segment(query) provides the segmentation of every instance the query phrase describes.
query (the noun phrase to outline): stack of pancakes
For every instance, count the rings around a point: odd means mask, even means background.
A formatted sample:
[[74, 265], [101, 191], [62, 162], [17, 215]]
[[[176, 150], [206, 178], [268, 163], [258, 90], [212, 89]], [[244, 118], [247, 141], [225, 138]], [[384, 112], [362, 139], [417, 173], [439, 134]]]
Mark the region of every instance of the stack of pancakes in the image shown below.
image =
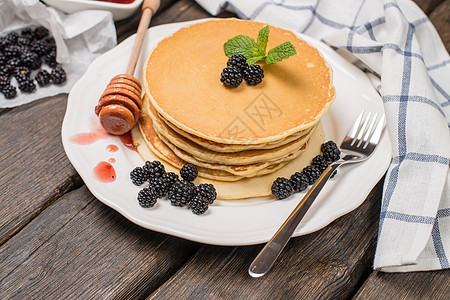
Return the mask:
[[[203, 22], [185, 27], [160, 42], [152, 52], [144, 67], [143, 85], [145, 89], [139, 126], [133, 130], [133, 137], [143, 158], [148, 161], [154, 155], [179, 170], [186, 162], [197, 166], [201, 177], [208, 182], [214, 181], [219, 198], [240, 198], [270, 194], [270, 183], [279, 176], [287, 176], [309, 164], [311, 159], [320, 152], [320, 145], [324, 140], [320, 119], [332, 103], [335, 94], [331, 69], [317, 50], [290, 32], [271, 26], [267, 50], [289, 40], [295, 46], [297, 54], [286, 60], [270, 65], [261, 64], [264, 70], [264, 78], [261, 84], [252, 87], [243, 82], [238, 88], [225, 88], [219, 81], [221, 71], [226, 66], [227, 58], [222, 47], [227, 40], [237, 35], [244, 34], [256, 39], [259, 31], [265, 24], [234, 19], [222, 19]], [[237, 191], [230, 186], [237, 180], [240, 186]]]

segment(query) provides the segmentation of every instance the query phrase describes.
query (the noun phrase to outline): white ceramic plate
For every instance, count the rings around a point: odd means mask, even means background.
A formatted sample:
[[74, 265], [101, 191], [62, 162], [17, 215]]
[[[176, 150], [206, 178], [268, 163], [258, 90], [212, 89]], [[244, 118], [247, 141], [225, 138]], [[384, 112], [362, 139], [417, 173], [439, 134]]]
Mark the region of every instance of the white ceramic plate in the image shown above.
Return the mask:
[[[99, 123], [94, 113], [94, 107], [107, 84], [113, 76], [124, 72], [135, 39], [134, 35], [95, 60], [70, 92], [65, 116], [62, 128], [62, 141], [68, 157], [92, 193], [101, 201], [119, 212], [134, 223], [146, 228], [198, 242], [217, 245], [247, 245], [265, 242], [269, 240], [304, 195], [304, 193], [297, 193], [287, 199], [279, 201], [272, 198], [226, 201], [217, 200], [204, 215], [196, 216], [187, 209], [171, 206], [169, 201], [161, 200], [151, 209], [145, 209], [139, 206], [136, 197], [140, 188], [132, 184], [129, 178], [129, 173], [134, 167], [143, 165], [143, 161], [137, 152], [131, 150], [124, 146], [119, 137], [111, 136], [102, 136]], [[357, 165], [345, 166], [339, 169], [337, 176], [328, 183], [307, 213], [295, 232], [295, 237], [321, 229], [337, 218], [357, 208], [364, 200], [373, 187], [384, 174], [390, 162], [391, 148], [387, 132], [385, 131], [378, 148], [370, 159]], [[336, 99], [322, 120], [327, 140], [334, 140], [339, 144], [362, 109], [384, 113], [382, 101], [365, 74], [342, 58], [325, 45], [307, 36], [300, 36], [319, 49], [333, 69], [336, 92]], [[137, 68], [137, 78], [141, 79], [141, 72], [143, 64], [150, 51], [160, 40], [184, 26], [195, 22], [185, 22], [153, 27], [148, 31]], [[117, 176], [114, 182], [105, 183], [98, 180], [93, 171], [98, 162], [111, 160]], [[75, 143], [70, 140], [85, 133], [98, 138], [96, 142], [86, 145]], [[119, 147], [117, 152], [109, 152], [110, 144]]]

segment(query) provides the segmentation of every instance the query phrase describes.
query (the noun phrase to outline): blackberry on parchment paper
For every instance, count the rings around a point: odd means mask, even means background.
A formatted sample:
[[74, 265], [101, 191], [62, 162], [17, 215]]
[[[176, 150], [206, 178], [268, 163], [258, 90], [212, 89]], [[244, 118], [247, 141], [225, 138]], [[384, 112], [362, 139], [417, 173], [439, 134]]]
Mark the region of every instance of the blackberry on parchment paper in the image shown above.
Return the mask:
[[53, 83], [57, 84], [61, 84], [65, 82], [66, 80], [66, 75], [67, 77], [65, 70], [60, 66], [55, 67], [57, 68], [52, 69], [51, 74], [51, 78]]

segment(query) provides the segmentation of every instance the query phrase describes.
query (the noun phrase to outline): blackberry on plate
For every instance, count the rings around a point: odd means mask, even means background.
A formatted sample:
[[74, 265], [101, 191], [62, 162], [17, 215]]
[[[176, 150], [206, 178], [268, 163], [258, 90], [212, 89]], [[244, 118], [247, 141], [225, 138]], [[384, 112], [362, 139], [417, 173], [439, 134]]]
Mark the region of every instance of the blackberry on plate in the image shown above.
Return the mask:
[[312, 159], [312, 161], [311, 165], [317, 169], [322, 173], [328, 166], [329, 165], [327, 161], [323, 156], [319, 155], [318, 155]]
[[61, 84], [66, 81], [66, 73], [64, 69], [60, 66], [55, 67], [57, 68], [52, 69], [51, 74], [51, 78], [53, 83], [57, 84]]
[[142, 188], [144, 189], [140, 190], [137, 197], [139, 205], [145, 208], [149, 208], [154, 206], [156, 204], [157, 200], [157, 198], [154, 192], [149, 188]]
[[34, 31], [33, 33], [34, 37], [38, 40], [40, 40], [48, 36], [49, 34], [49, 30], [43, 26], [38, 26]]
[[316, 180], [320, 177], [321, 173], [320, 170], [315, 167], [311, 166], [306, 166], [302, 171], [303, 174], [307, 177], [309, 185], [310, 185], [314, 184]]
[[177, 181], [179, 180], [179, 179], [178, 175], [172, 172], [166, 172], [168, 173], [164, 173], [160, 178], [160, 180], [164, 186], [166, 190], [165, 194], [166, 193], [167, 193], [169, 188]]
[[130, 178], [133, 184], [139, 186], [141, 185], [148, 180], [149, 176], [149, 174], [142, 169], [144, 168], [139, 167], [135, 167], [130, 173]]
[[340, 157], [340, 151], [336, 144], [332, 141], [331, 140], [321, 145], [321, 151], [323, 156], [328, 162], [332, 162], [337, 161]]
[[45, 69], [40, 69], [35, 76], [35, 79], [40, 86], [45, 86], [49, 84], [51, 80], [50, 72], [49, 74]]
[[162, 198], [166, 196], [168, 192], [168, 187], [163, 183], [161, 179], [162, 177], [158, 178], [156, 178], [150, 183], [149, 188], [152, 189], [157, 198]]
[[223, 83], [224, 86], [229, 87], [237, 87], [241, 84], [242, 80], [242, 74], [241, 70], [235, 67], [227, 67], [222, 70], [220, 81]]
[[208, 201], [208, 204], [211, 204], [216, 200], [217, 194], [215, 187], [211, 184], [209, 184], [203, 183], [205, 184], [200, 184], [200, 185], [196, 187], [195, 193], [196, 195], [199, 194], [203, 197]]
[[275, 197], [279, 199], [283, 199], [288, 197], [292, 194], [293, 190], [289, 180], [285, 178], [281, 177], [278, 177], [273, 183], [271, 189], [272, 193]]
[[190, 203], [189, 202], [189, 206], [191, 210], [194, 214], [199, 215], [203, 214], [208, 210], [209, 204], [208, 199], [207, 199], [200, 194], [195, 194], [197, 195], [194, 195]]
[[183, 179], [187, 181], [193, 181], [197, 178], [198, 174], [198, 172], [197, 167], [192, 164], [188, 163], [184, 165], [183, 166], [180, 170], [180, 174]]
[[165, 172], [165, 169], [163, 164], [159, 161], [156, 160], [151, 162], [150, 161], [146, 161], [145, 165], [143, 166], [143, 170], [149, 174], [149, 178], [158, 178], [162, 176]]
[[245, 56], [241, 54], [235, 54], [237, 55], [233, 55], [228, 59], [227, 63], [227, 67], [235, 67], [242, 71], [243, 71], [244, 68], [248, 67]]
[[245, 81], [250, 85], [256, 85], [262, 82], [262, 78], [264, 77], [264, 72], [262, 68], [258, 65], [251, 65], [243, 70], [243, 76]]
[[180, 181], [176, 181], [169, 189], [168, 194], [168, 198], [173, 206], [184, 206], [190, 203], [192, 199], [195, 186], [192, 182], [184, 181], [186, 180], [182, 180]]
[[294, 191], [299, 191], [299, 192], [303, 191], [308, 187], [309, 183], [308, 179], [305, 174], [304, 174], [300, 172], [297, 172], [290, 176], [290, 183]]
[[3, 88], [1, 91], [4, 95], [5, 98], [8, 99], [14, 98], [16, 96], [17, 92], [15, 87], [11, 85], [8, 85], [4, 87]]

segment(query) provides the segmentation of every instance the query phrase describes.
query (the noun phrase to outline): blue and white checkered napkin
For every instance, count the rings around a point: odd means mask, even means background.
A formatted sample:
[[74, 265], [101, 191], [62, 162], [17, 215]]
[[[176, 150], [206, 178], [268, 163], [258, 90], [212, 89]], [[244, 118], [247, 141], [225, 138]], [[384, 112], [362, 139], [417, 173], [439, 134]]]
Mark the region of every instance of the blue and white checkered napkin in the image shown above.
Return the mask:
[[378, 242], [373, 268], [388, 272], [397, 272], [440, 269], [450, 268], [450, 181], [449, 172], [450, 150], [450, 61], [449, 56], [433, 26], [424, 14], [412, 1], [400, 0], [369, 1], [365, 0], [302, 0], [269, 1], [265, 0], [196, 0], [213, 15], [224, 9], [234, 11], [239, 17], [268, 23], [312, 36], [326, 43], [353, 63], [371, 73], [371, 77], [384, 102], [388, 130], [393, 147], [393, 157], [385, 179], [380, 219]]

